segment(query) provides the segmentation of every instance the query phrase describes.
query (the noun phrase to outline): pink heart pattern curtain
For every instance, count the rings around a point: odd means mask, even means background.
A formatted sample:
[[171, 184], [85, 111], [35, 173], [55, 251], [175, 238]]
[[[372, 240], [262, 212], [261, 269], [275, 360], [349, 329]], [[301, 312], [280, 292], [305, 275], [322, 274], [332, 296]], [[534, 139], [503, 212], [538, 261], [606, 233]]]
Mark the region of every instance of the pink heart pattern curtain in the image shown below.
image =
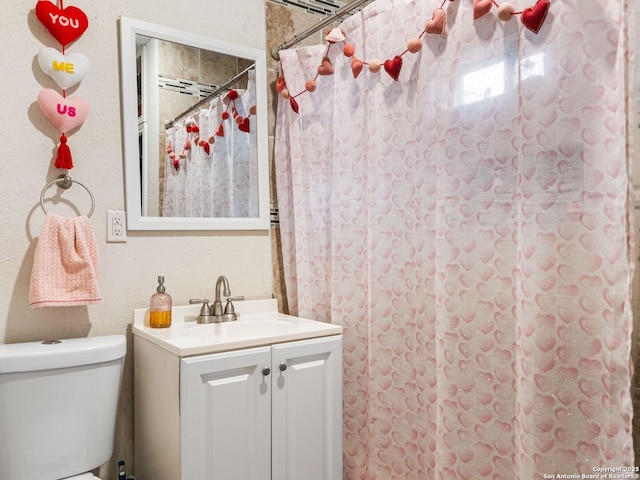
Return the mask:
[[[318, 79], [317, 91], [298, 96], [299, 115], [281, 98], [278, 110], [275, 152], [282, 239], [289, 304], [295, 314], [344, 325], [344, 479], [430, 479], [541, 479], [548, 475], [597, 473], [599, 468], [633, 466], [630, 383], [632, 240], [629, 205], [625, 1], [554, 2], [538, 35], [524, 29], [517, 20], [502, 23], [491, 13], [473, 22], [472, 2], [455, 0], [446, 3], [447, 26], [445, 35], [426, 35], [419, 53], [405, 55], [398, 80], [366, 69], [354, 80], [349, 60], [336, 45], [329, 55], [336, 73]], [[385, 60], [404, 50], [407, 41], [421, 31], [438, 5], [423, 1], [377, 0], [340, 26], [359, 58]], [[282, 69], [290, 92], [299, 92], [321, 63], [325, 45], [281, 51]]]

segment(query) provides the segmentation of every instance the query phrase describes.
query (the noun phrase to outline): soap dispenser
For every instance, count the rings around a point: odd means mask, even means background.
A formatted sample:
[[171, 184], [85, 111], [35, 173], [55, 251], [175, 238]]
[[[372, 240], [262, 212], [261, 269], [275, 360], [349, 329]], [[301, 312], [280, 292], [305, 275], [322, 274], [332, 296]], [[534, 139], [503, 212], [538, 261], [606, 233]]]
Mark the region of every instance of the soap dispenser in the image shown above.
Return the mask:
[[164, 276], [158, 276], [158, 284], [156, 293], [151, 296], [150, 303], [150, 327], [155, 328], [165, 328], [171, 326], [172, 304], [171, 296], [167, 293], [164, 284]]

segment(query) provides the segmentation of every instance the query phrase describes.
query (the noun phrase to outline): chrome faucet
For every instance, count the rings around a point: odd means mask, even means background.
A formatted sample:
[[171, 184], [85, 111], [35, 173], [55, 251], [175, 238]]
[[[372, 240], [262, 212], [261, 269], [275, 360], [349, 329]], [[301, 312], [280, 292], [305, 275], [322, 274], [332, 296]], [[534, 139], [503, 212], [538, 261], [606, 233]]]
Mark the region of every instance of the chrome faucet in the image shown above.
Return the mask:
[[[237, 315], [232, 302], [237, 301], [244, 300], [244, 296], [231, 297], [231, 293], [228, 280], [225, 276], [219, 276], [216, 282], [215, 289], [215, 300], [213, 305], [209, 305], [209, 300], [192, 299], [188, 301], [191, 303], [203, 303], [197, 323], [217, 323], [237, 320]], [[226, 306], [222, 309], [221, 294], [226, 297]], [[222, 287], [224, 289], [221, 293]]]
[[224, 286], [224, 290], [223, 295], [230, 298], [231, 294], [228, 281], [225, 276], [221, 275], [217, 279], [215, 287], [215, 300], [212, 308], [213, 310], [213, 315], [217, 317], [222, 316], [223, 312], [221, 300], [221, 287]]

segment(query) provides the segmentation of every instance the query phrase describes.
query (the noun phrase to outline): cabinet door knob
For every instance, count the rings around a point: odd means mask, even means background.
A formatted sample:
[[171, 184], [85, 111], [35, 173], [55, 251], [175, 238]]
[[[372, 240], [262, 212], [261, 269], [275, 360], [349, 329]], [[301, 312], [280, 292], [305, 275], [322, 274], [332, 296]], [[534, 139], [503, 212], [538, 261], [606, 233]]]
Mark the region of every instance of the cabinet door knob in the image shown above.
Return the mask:
[[262, 370], [262, 372], [263, 376], [267, 376], [269, 375], [271, 371], [269, 367], [264, 367]]
[[281, 362], [279, 365], [279, 370], [283, 372], [287, 369], [287, 365], [286, 362]]

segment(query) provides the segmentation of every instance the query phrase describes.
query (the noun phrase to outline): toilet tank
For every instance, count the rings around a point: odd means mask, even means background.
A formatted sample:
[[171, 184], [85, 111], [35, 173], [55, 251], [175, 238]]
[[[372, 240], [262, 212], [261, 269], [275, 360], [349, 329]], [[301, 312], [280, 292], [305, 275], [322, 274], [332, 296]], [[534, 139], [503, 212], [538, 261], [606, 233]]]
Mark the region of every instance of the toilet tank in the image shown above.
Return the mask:
[[125, 335], [111, 335], [47, 342], [0, 344], [0, 479], [33, 480], [56, 480], [89, 471], [107, 462], [112, 456], [121, 375], [126, 348]]

